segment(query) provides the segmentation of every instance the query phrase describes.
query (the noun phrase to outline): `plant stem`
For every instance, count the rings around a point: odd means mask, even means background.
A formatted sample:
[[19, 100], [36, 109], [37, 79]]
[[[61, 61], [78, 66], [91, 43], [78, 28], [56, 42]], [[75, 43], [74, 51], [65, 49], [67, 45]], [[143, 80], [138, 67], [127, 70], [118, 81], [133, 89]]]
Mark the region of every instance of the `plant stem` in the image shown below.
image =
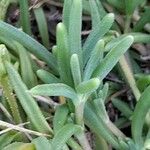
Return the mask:
[[1, 80], [1, 84], [3, 88], [4, 94], [8, 103], [13, 117], [16, 124], [20, 123], [22, 122], [21, 117], [19, 112], [17, 103], [15, 98], [12, 93], [12, 90], [9, 83], [8, 77], [6, 76], [7, 77], [3, 77]]
[[141, 94], [138, 88], [137, 88], [135, 80], [131, 69], [127, 61], [126, 60], [125, 56], [122, 56], [119, 62], [123, 72], [126, 78], [128, 83], [129, 83], [130, 86], [137, 101], [138, 101], [141, 95]]
[[79, 103], [75, 105], [75, 115], [76, 123], [81, 126], [83, 127], [83, 129], [80, 133], [79, 131], [76, 136], [79, 142], [83, 148], [85, 150], [92, 150], [89, 143], [87, 138], [84, 132], [84, 128], [85, 128], [84, 125], [84, 121], [83, 117], [84, 113], [85, 100], [78, 100], [80, 101]]
[[130, 29], [131, 17], [132, 16], [127, 16], [126, 18], [124, 30], [124, 33], [128, 33]]

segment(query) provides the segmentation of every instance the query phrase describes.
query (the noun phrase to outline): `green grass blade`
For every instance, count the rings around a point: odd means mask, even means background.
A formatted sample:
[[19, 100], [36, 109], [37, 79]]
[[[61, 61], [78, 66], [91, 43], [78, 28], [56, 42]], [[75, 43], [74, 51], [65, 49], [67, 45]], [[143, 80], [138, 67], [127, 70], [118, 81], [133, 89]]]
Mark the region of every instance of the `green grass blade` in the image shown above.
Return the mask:
[[39, 85], [31, 89], [30, 92], [31, 93], [34, 95], [50, 96], [63, 96], [69, 98], [73, 100], [76, 99], [76, 94], [74, 90], [70, 87], [62, 83], [58, 83], [54, 84], [47, 84]]
[[38, 27], [40, 35], [41, 36], [43, 45], [47, 48], [50, 48], [49, 38], [48, 27], [45, 15], [42, 7], [38, 7], [40, 8], [35, 8], [33, 9], [34, 11], [35, 16], [37, 24], [38, 24]]
[[129, 48], [133, 42], [133, 40], [134, 40], [132, 36], [126, 36], [128, 37], [123, 38], [118, 44], [114, 46], [111, 50], [105, 57], [99, 65], [98, 65], [93, 74], [93, 77], [99, 77], [100, 80], [103, 80], [105, 77], [112, 69], [116, 64], [120, 58], [127, 50]]
[[143, 126], [145, 122], [145, 119], [146, 115], [149, 111], [150, 105], [149, 101], [150, 97], [150, 86], [148, 86], [142, 94], [135, 108], [133, 115], [132, 124], [131, 123], [132, 131], [132, 136], [135, 142], [136, 143], [140, 146], [144, 145], [143, 144], [143, 139], [142, 134]]
[[0, 36], [5, 36], [18, 42], [24, 46], [29, 51], [39, 58], [40, 59], [46, 62], [50, 68], [52, 68], [56, 73], [57, 71], [57, 63], [55, 58], [50, 52], [49, 53], [47, 49], [35, 40], [28, 35], [21, 31], [20, 31], [16, 28], [4, 22], [0, 21]]
[[23, 31], [30, 35], [32, 34], [31, 31], [30, 17], [29, 10], [28, 0], [19, 0], [20, 12], [20, 20]]
[[81, 40], [81, 36], [82, 20], [82, 1], [80, 0], [73, 0], [73, 1], [70, 14], [69, 31], [68, 35], [69, 43], [69, 48], [71, 52], [71, 54], [78, 54], [79, 58], [80, 64], [82, 63], [82, 51]]
[[86, 64], [88, 59], [89, 59], [91, 51], [93, 50], [97, 42], [108, 32], [112, 25], [114, 21], [114, 14], [109, 14], [107, 15], [102, 19], [100, 23], [98, 23], [96, 27], [93, 29], [85, 42], [83, 46], [83, 61], [84, 63], [83, 62], [84, 66]]
[[58, 132], [54, 137], [52, 141], [52, 148], [55, 150], [61, 150], [62, 148], [65, 144], [70, 138], [71, 136], [77, 133], [77, 132], [81, 130], [81, 127], [77, 125], [72, 124], [68, 124], [66, 125], [60, 130]]
[[33, 87], [37, 84], [37, 80], [35, 75], [33, 71], [31, 60], [30, 54], [27, 51], [22, 45], [17, 42], [15, 42], [16, 48], [18, 52], [19, 56], [20, 63], [21, 75], [24, 82], [27, 86], [28, 88], [32, 88]]
[[92, 79], [91, 79], [87, 81], [85, 81], [78, 85], [76, 89], [78, 93], [82, 94], [91, 93], [93, 92], [99, 87], [100, 81], [98, 78], [94, 78]]
[[79, 85], [81, 82], [81, 73], [79, 59], [77, 54], [73, 54], [71, 57], [70, 63], [71, 65], [71, 70], [74, 82], [75, 87]]
[[46, 84], [57, 83], [61, 83], [61, 80], [49, 72], [45, 70], [41, 69], [37, 71], [37, 75], [41, 80], [42, 81]]
[[52, 132], [52, 130], [49, 126], [39, 108], [37, 104], [30, 94], [26, 91], [28, 90], [26, 86], [22, 81], [18, 73], [17, 72], [10, 63], [6, 62], [5, 64], [10, 80], [14, 90], [19, 100], [27, 115], [31, 122], [38, 131], [46, 133], [48, 132]]
[[104, 47], [104, 42], [105, 41], [102, 40], [98, 41], [94, 49], [91, 53], [91, 55], [85, 67], [84, 72], [84, 81], [88, 80], [88, 78], [89, 80], [93, 72], [96, 68], [97, 66], [100, 62], [103, 57]]

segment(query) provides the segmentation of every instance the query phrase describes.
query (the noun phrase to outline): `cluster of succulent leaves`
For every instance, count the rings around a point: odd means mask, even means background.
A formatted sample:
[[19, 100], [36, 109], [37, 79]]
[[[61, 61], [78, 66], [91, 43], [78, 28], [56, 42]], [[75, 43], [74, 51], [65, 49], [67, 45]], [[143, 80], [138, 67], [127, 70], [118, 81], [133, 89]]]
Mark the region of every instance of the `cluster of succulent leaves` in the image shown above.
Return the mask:
[[[127, 121], [131, 122], [132, 132], [132, 137], [126, 137], [119, 128], [110, 120], [106, 110], [106, 106], [109, 89], [109, 84], [102, 81], [118, 62], [122, 56], [130, 47], [135, 42], [141, 42], [146, 43], [150, 42], [150, 36], [146, 34], [135, 31], [141, 31], [144, 25], [148, 22], [149, 8], [145, 9], [146, 18], [144, 14], [135, 26], [132, 33], [127, 33], [120, 36], [117, 26], [114, 21], [114, 14], [110, 13], [106, 13], [100, 1], [96, 0], [83, 1], [79, 0], [65, 0], [63, 10], [63, 21], [57, 25], [56, 34], [56, 45], [52, 47], [52, 52], [48, 51], [50, 47], [47, 28], [42, 7], [34, 9], [34, 13], [38, 24], [43, 45], [42, 45], [31, 37], [30, 18], [29, 20], [28, 4], [26, 0], [19, 0], [20, 6], [22, 31], [0, 20], [0, 81], [3, 91], [0, 103], [4, 113], [1, 117], [0, 125], [2, 130], [0, 132], [0, 149], [5, 150], [42, 150], [66, 150], [70, 148], [74, 150], [91, 150], [90, 145], [85, 134], [87, 127], [94, 135], [94, 143], [97, 149], [109, 150], [109, 145], [115, 149], [126, 150], [139, 150], [149, 148], [149, 109], [150, 105], [149, 100], [149, 96], [150, 86], [145, 88], [148, 84], [149, 76], [142, 75], [137, 75], [139, 85], [143, 83], [141, 95], [133, 112], [126, 103], [116, 99], [112, 101], [115, 107], [119, 109], [125, 117], [120, 119], [120, 123]], [[117, 0], [107, 0], [113, 7], [126, 13], [128, 19], [131, 17], [135, 9], [139, 5], [144, 2], [141, 0], [126, 0], [125, 2]], [[48, 104], [40, 103], [41, 108], [35, 100], [37, 98], [48, 98], [51, 96], [57, 96], [63, 99], [65, 103], [57, 106], [54, 110], [54, 115], [49, 112]], [[92, 29], [86, 40], [82, 40], [81, 34], [82, 28], [82, 16], [83, 8], [85, 12], [91, 13], [92, 23]], [[41, 67], [40, 61], [48, 66]], [[145, 125], [145, 131], [142, 130]]]

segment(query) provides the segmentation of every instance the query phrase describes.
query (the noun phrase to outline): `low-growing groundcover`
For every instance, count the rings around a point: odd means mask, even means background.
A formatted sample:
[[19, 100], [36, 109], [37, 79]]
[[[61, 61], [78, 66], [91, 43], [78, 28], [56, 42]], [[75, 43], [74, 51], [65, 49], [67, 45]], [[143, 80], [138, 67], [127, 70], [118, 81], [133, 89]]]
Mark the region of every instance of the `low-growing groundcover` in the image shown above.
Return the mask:
[[[59, 1], [47, 0], [40, 1], [16, 0], [0, 0], [0, 106], [0, 150], [101, 150], [108, 150], [112, 149], [121, 150], [146, 150], [150, 149], [150, 132], [149, 128], [150, 122], [150, 77], [149, 54], [150, 32], [150, 3], [146, 0], [64, 0]], [[18, 16], [17, 12], [19, 12], [19, 21]]]

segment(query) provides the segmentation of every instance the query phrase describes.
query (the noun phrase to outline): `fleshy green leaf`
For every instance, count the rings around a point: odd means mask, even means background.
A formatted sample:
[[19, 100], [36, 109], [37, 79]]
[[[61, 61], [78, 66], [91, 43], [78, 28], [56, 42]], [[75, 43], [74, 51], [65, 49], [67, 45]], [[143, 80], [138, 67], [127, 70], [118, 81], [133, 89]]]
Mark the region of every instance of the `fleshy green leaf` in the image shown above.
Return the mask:
[[57, 83], [55, 84], [47, 84], [39, 85], [31, 89], [30, 92], [34, 95], [50, 96], [63, 96], [69, 98], [73, 100], [76, 99], [76, 94], [74, 90], [70, 87], [62, 83]]
[[120, 0], [107, 0], [111, 5], [117, 8], [118, 8], [118, 9], [123, 11], [125, 9], [124, 5], [124, 1]]
[[7, 132], [9, 133], [6, 133], [0, 136], [0, 149], [2, 149], [13, 141], [16, 136], [16, 134], [11, 132]]
[[74, 82], [75, 87], [79, 85], [81, 82], [81, 74], [80, 65], [79, 61], [78, 56], [77, 54], [73, 54], [71, 57], [70, 63], [71, 65], [71, 70]]
[[133, 115], [132, 124], [131, 123], [132, 131], [132, 135], [135, 142], [136, 143], [140, 146], [144, 145], [143, 144], [143, 139], [142, 134], [143, 126], [145, 122], [145, 118], [147, 113], [148, 113], [150, 106], [149, 99], [150, 101], [150, 86], [148, 86], [142, 94], [137, 104], [136, 105]]
[[87, 81], [85, 81], [78, 85], [76, 89], [78, 93], [82, 94], [91, 93], [93, 92], [99, 87], [100, 81], [98, 78], [94, 78], [92, 79], [91, 79]]
[[36, 150], [52, 150], [51, 144], [49, 140], [44, 137], [39, 137], [35, 139], [31, 142], [35, 145]]
[[126, 14], [130, 16], [131, 14], [132, 16], [132, 14], [136, 8], [136, 7], [142, 3], [143, 3], [143, 0], [125, 0], [125, 2]]
[[67, 118], [69, 111], [66, 105], [60, 105], [62, 106], [58, 106], [56, 109], [54, 117], [53, 122], [54, 133], [57, 133], [64, 125], [67, 120]]
[[21, 25], [23, 29], [23, 31], [30, 35], [31, 35], [31, 27], [30, 20], [29, 7], [28, 0], [19, 0], [18, 3], [19, 1], [20, 11], [20, 19]]
[[81, 35], [82, 19], [82, 1], [80, 0], [73, 0], [70, 14], [69, 30], [68, 36], [69, 44], [69, 48], [71, 52], [71, 54], [72, 54], [76, 53], [79, 57], [80, 65], [82, 62], [82, 55], [81, 40]]
[[13, 143], [4, 148], [3, 150], [35, 150], [35, 148], [33, 144], [29, 143], [28, 143], [17, 142]]
[[150, 6], [148, 9], [147, 7], [145, 11], [141, 16], [141, 17], [135, 25], [133, 29], [133, 31], [138, 32], [136, 31], [141, 31], [143, 27], [144, 27], [146, 23], [150, 22], [150, 18], [149, 20], [150, 16]]
[[115, 99], [112, 100], [113, 105], [126, 117], [129, 119], [130, 119], [131, 115], [132, 117], [133, 112], [129, 106], [127, 105], [128, 104], [120, 100], [115, 98]]
[[37, 71], [37, 76], [46, 84], [55, 83], [59, 83], [62, 81], [59, 79], [55, 76], [49, 72], [45, 70], [41, 69]]
[[66, 27], [67, 31], [69, 30], [69, 25], [70, 21], [69, 18], [70, 20], [70, 15], [72, 3], [73, 0], [64, 0], [63, 13], [63, 22]]
[[15, 43], [16, 47], [18, 51], [20, 63], [21, 73], [22, 78], [24, 82], [28, 87], [29, 88], [31, 88], [36, 85], [37, 82], [36, 77], [33, 71], [31, 60], [30, 55], [26, 50], [20, 43], [16, 42]]
[[69, 124], [66, 125], [60, 129], [58, 133], [57, 131], [57, 133], [54, 137], [52, 141], [52, 146], [53, 150], [61, 150], [62, 148], [71, 136], [75, 134], [82, 129], [81, 128], [81, 127], [77, 125]]
[[96, 24], [99, 23], [101, 19], [100, 18], [99, 9], [97, 5], [96, 0], [89, 0], [89, 3], [91, 11], [92, 24], [92, 28], [94, 28], [98, 25]]
[[88, 61], [85, 68], [84, 73], [84, 79], [85, 81], [89, 79], [90, 79], [91, 76], [93, 72], [96, 68], [97, 66], [100, 62], [103, 57], [104, 47], [104, 42], [105, 41], [101, 40], [99, 41], [98, 41], [94, 49], [91, 53], [90, 59]]
[[119, 149], [119, 147], [118, 140], [116, 138], [106, 126], [101, 118], [98, 118], [97, 115], [96, 115], [88, 104], [86, 104], [84, 113], [84, 117], [86, 125], [96, 134], [98, 134], [96, 135], [104, 138], [104, 139], [110, 143], [111, 143], [114, 148]]
[[66, 29], [63, 23], [59, 23], [57, 26], [57, 52], [56, 50], [57, 56], [58, 66], [60, 77], [63, 82], [69, 84], [67, 85], [72, 85], [72, 81], [70, 67], [70, 53], [68, 45], [68, 38]]
[[5, 36], [18, 42], [24, 46], [29, 51], [39, 58], [40, 59], [46, 62], [49, 66], [50, 67], [56, 72], [57, 72], [57, 63], [55, 58], [50, 52], [49, 53], [47, 49], [35, 40], [26, 34], [24, 32], [20, 31], [14, 27], [4, 22], [0, 21], [0, 36]]
[[99, 77], [100, 80], [103, 80], [105, 77], [112, 69], [116, 64], [122, 55], [126, 52], [133, 42], [133, 40], [134, 40], [132, 36], [128, 36], [124, 38], [114, 46], [111, 50], [105, 57], [99, 65], [98, 65], [93, 74], [93, 77]]
[[29, 118], [32, 123], [37, 130], [45, 133], [49, 132], [53, 132], [52, 131], [50, 127], [46, 121], [46, 120], [41, 112], [41, 111], [38, 106], [34, 99], [32, 97], [27, 91], [28, 90], [26, 86], [22, 81], [18, 73], [17, 72], [10, 63], [6, 62], [5, 64], [8, 74], [9, 78], [14, 90], [22, 106]]
[[111, 14], [106, 15], [97, 25], [91, 32], [84, 44], [83, 47], [83, 59], [84, 65], [86, 64], [88, 59], [89, 59], [91, 51], [93, 50], [97, 42], [108, 32], [112, 25], [114, 21], [114, 14], [110, 13]]
[[34, 8], [34, 10], [33, 8], [34, 12], [38, 26], [41, 38], [42, 38], [42, 42], [43, 44], [46, 48], [50, 48], [49, 38], [48, 27], [44, 12], [43, 13], [43, 8], [41, 7], [37, 8]]

